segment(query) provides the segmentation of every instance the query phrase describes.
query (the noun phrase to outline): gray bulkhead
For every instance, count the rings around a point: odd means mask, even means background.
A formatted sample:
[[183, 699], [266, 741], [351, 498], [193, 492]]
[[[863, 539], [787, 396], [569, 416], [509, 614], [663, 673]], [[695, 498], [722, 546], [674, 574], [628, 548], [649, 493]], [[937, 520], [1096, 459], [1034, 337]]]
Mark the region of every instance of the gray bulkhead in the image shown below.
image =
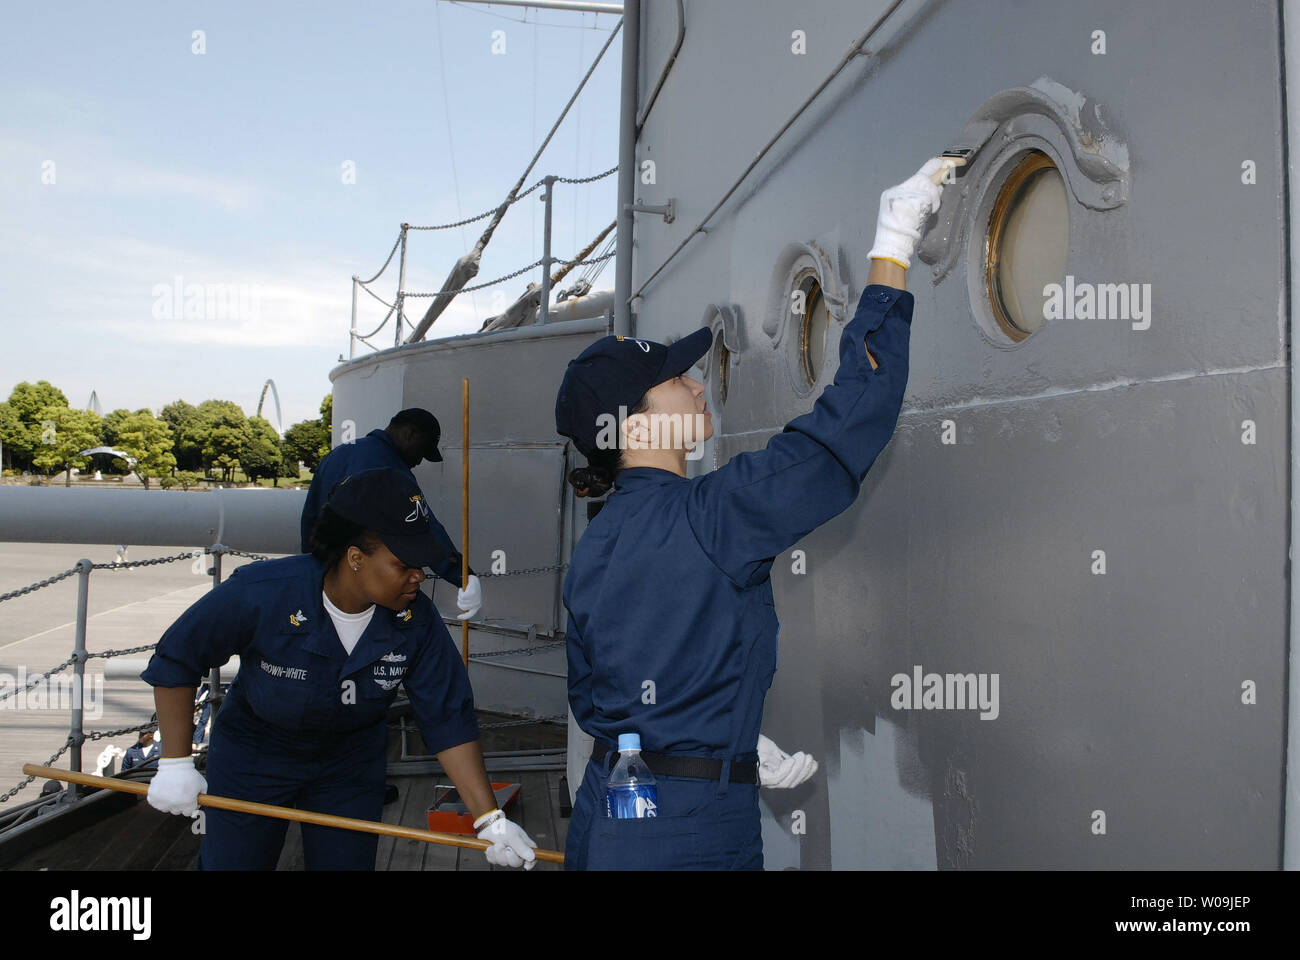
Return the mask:
[[[966, 207], [952, 237], [928, 238], [935, 265], [914, 258], [908, 285], [916, 297], [909, 386], [897, 434], [868, 476], [857, 504], [802, 541], [808, 572], [795, 574], [788, 553], [772, 569], [781, 628], [778, 671], [767, 701], [764, 731], [786, 750], [810, 750], [824, 765], [815, 781], [794, 791], [762, 791], [768, 868], [1278, 867], [1281, 850], [1288, 612], [1288, 413], [1281, 52], [1277, 3], [949, 2], [903, 4], [769, 153], [701, 234], [648, 285], [640, 289], [887, 3], [743, 4], [686, 3], [685, 39], [637, 142], [638, 165], [653, 160], [656, 183], [636, 185], [640, 204], [675, 203], [675, 222], [638, 213], [632, 277], [636, 335], [662, 341], [729, 314], [736, 342], [725, 407], [709, 392], [719, 432], [700, 467], [761, 447], [786, 421], [807, 410], [834, 372], [833, 346], [814, 390], [800, 397], [781, 300], [792, 252], [821, 262], [836, 344], [865, 284], [880, 192], [944, 149], [993, 97], [1019, 89], [997, 132], [943, 202]], [[1150, 283], [1149, 328], [1121, 319], [1055, 319], [1017, 344], [989, 330], [979, 258], [989, 202], [1017, 151], [1032, 145], [1051, 153], [1070, 176], [1068, 273], [1081, 283]], [[891, 677], [926, 672], [999, 675], [999, 711], [894, 709]], [[654, 81], [677, 36], [675, 4], [642, 3], [641, 91]], [[794, 30], [806, 32], [807, 54], [792, 54]], [[1258, 442], [1242, 443], [1244, 420], [1254, 421]], [[945, 419], [954, 422], [955, 443], [940, 442]], [[1256, 183], [1243, 183], [1243, 162], [1254, 162]], [[1029, 89], [1057, 104], [1044, 114]]]
[[[768, 696], [763, 731], [786, 749], [811, 751], [823, 765], [813, 781], [793, 791], [762, 790], [767, 868], [1277, 867], [1281, 862], [1288, 636], [1288, 382], [1281, 27], [1277, 2], [903, 2], [779, 141], [684, 250], [654, 274], [889, 3], [833, 0], [797, 6], [775, 0], [728, 4], [687, 0], [683, 40], [636, 141], [638, 204], [675, 204], [675, 220], [637, 213], [631, 267], [633, 335], [666, 341], [711, 323], [732, 351], [726, 404], [718, 397], [717, 356], [707, 357], [709, 402], [718, 431], [691, 474], [761, 447], [833, 379], [837, 340], [865, 284], [880, 192], [950, 145], [972, 119], [993, 117], [998, 128], [944, 200], [945, 221], [930, 231], [908, 274], [915, 301], [909, 386], [896, 436], [869, 473], [857, 503], [801, 542], [806, 573], [786, 553], [771, 572], [781, 624], [778, 671]], [[513, 568], [554, 563], [586, 528], [586, 505], [561, 484], [566, 459], [554, 431], [553, 400], [565, 363], [605, 331], [598, 320], [439, 340], [359, 360], [334, 370], [336, 444], [344, 417], [363, 435], [403, 406], [427, 406], [442, 420], [444, 463], [415, 470], [440, 520], [460, 543], [460, 377], [473, 380], [471, 558], [477, 568], [500, 545]], [[1150, 284], [1148, 327], [1123, 319], [1060, 319], [1013, 343], [990, 320], [980, 259], [994, 197], [1026, 149], [1051, 155], [1068, 185], [1068, 273], [1081, 284]], [[472, 676], [481, 707], [564, 713], [563, 650], [521, 661], [551, 677], [474, 664]], [[895, 708], [893, 677], [926, 672], [998, 676], [998, 711]], [[787, 303], [791, 276], [815, 270], [832, 312], [827, 360], [813, 384], [801, 383]], [[555, 575], [484, 581], [485, 615], [548, 632], [565, 626]], [[639, 104], [642, 108], [680, 35], [675, 2], [640, 3]], [[518, 646], [518, 638], [475, 633], [474, 650]], [[807, 53], [792, 53], [793, 31], [804, 31]], [[451, 615], [455, 597], [439, 586], [439, 606]], [[1253, 421], [1256, 443], [1243, 444], [1243, 421]]]

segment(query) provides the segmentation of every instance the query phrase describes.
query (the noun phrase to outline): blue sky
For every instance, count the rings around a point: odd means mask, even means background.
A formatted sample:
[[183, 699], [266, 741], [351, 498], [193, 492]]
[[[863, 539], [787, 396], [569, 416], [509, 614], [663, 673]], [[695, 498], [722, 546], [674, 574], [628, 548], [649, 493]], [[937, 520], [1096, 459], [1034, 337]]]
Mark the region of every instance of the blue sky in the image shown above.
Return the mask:
[[[438, 2], [298, 3], [259, 2], [11, 5], [0, 40], [0, 327], [0, 400], [21, 380], [49, 379], [81, 408], [95, 389], [105, 411], [228, 398], [253, 414], [265, 379], [276, 381], [286, 425], [315, 416], [332, 368], [348, 349], [351, 278], [377, 272], [398, 234], [399, 223], [440, 224], [481, 213], [504, 198], [617, 22], [615, 16]], [[620, 34], [524, 186], [545, 175], [588, 176], [616, 165]], [[616, 176], [588, 186], [557, 186], [553, 230], [554, 255], [569, 257], [614, 218]], [[541, 190], [512, 207], [487, 250], [475, 284], [510, 272], [541, 257]], [[411, 234], [406, 288], [434, 291], [485, 226], [483, 221], [464, 228]], [[456, 298], [430, 336], [469, 333], [494, 311], [489, 290]], [[182, 302], [171, 313], [161, 292], [177, 279], [233, 303], [209, 317], [185, 317]], [[363, 294], [358, 327], [367, 333], [386, 311]], [[373, 287], [390, 302], [396, 286], [395, 264]], [[502, 285], [508, 304], [541, 268]], [[505, 54], [491, 52], [496, 30], [505, 31]], [[194, 30], [204, 30], [205, 53], [194, 54]], [[408, 304], [407, 316], [421, 317], [428, 300]], [[355, 184], [343, 183], [343, 164], [355, 163]], [[613, 286], [612, 260], [595, 286]], [[375, 342], [391, 346], [391, 325]]]

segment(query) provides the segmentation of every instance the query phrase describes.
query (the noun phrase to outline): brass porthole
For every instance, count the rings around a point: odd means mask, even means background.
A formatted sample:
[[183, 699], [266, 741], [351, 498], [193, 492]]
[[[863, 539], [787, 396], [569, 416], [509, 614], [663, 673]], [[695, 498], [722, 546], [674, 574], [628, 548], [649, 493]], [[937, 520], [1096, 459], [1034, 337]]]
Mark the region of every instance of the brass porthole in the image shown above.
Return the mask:
[[[799, 328], [798, 352], [800, 370], [804, 379], [804, 386], [810, 387], [816, 383], [824, 364], [827, 335], [830, 324], [830, 314], [819, 279], [815, 272], [809, 271], [796, 281], [795, 289], [802, 293], [802, 298], [792, 297], [792, 311]], [[797, 305], [801, 299], [803, 308], [801, 316], [797, 310]]]
[[716, 378], [716, 394], [719, 404], [725, 404], [727, 398], [729, 378], [730, 360], [730, 352], [719, 336], [718, 340]]
[[1045, 285], [1064, 281], [1069, 236], [1068, 197], [1065, 183], [1050, 156], [1040, 151], [1031, 151], [1016, 165], [1003, 184], [992, 207], [985, 242], [985, 291], [999, 329], [1014, 342], [1023, 341], [1042, 326]]

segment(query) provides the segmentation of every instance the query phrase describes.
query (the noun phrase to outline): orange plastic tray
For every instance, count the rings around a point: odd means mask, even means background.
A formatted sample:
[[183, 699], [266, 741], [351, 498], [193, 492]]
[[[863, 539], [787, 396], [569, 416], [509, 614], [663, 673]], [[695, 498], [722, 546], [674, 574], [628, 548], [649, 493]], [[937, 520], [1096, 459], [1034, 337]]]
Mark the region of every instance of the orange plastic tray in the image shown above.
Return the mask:
[[[470, 814], [454, 788], [443, 786], [437, 788], [433, 802], [427, 810], [428, 830], [470, 836], [475, 836], [473, 825], [474, 817]], [[496, 806], [508, 814], [516, 799], [520, 785], [515, 783], [491, 782], [495, 796]]]

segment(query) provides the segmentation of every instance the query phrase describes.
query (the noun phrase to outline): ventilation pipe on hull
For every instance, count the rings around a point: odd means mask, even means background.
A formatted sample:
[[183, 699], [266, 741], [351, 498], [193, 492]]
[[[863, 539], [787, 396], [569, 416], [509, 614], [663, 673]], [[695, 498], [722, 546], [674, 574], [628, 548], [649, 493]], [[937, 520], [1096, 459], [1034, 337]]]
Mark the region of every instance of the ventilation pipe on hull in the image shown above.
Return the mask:
[[1296, 380], [1297, 308], [1295, 292], [1300, 281], [1300, 247], [1296, 242], [1295, 231], [1300, 222], [1300, 191], [1296, 187], [1297, 163], [1300, 159], [1300, 125], [1290, 122], [1288, 114], [1300, 101], [1300, 16], [1280, 5], [1279, 14], [1283, 20], [1285, 95], [1282, 121], [1286, 134], [1286, 187], [1288, 207], [1288, 261], [1287, 304], [1290, 326], [1289, 384], [1290, 388], [1290, 446], [1289, 647], [1287, 689], [1287, 748], [1284, 787], [1283, 869], [1300, 869], [1300, 713], [1297, 709], [1296, 683], [1300, 676], [1300, 596], [1296, 588], [1296, 549], [1300, 536], [1300, 479], [1296, 466], [1296, 439], [1300, 434], [1300, 397]]
[[633, 213], [630, 208], [635, 201], [637, 122], [639, 59], [640, 0], [625, 0], [623, 8], [622, 68], [620, 110], [618, 193], [618, 216], [617, 223], [614, 334], [627, 336], [634, 334], [630, 308], [632, 271], [633, 229]]

